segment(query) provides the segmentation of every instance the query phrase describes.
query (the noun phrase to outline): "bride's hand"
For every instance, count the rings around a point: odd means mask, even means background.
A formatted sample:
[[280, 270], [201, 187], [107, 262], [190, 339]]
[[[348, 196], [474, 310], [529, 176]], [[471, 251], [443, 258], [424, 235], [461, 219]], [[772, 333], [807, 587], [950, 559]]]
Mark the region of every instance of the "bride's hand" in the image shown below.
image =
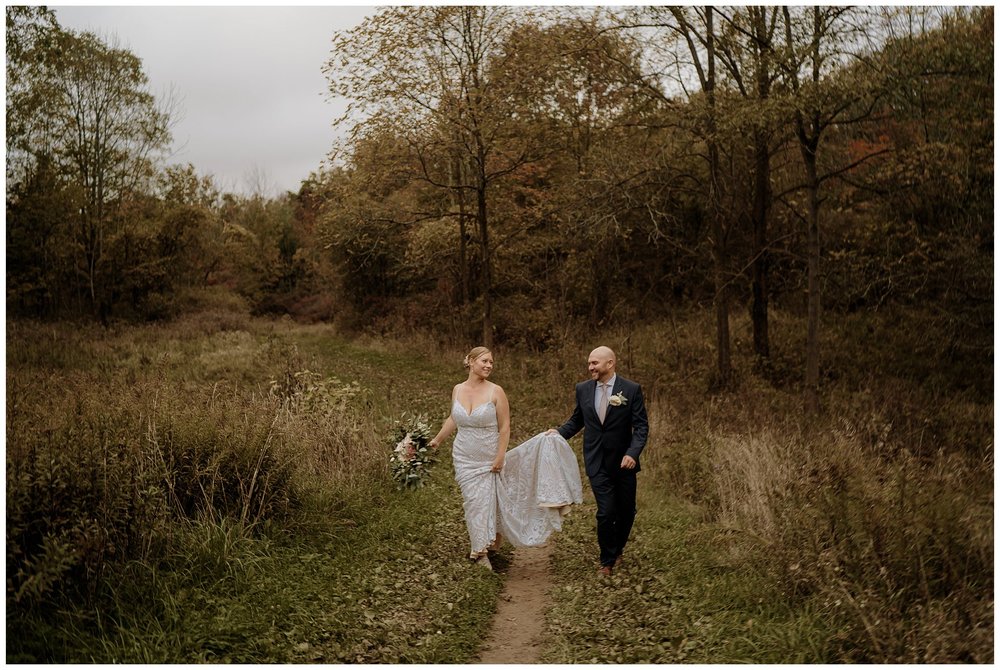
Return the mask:
[[504, 462], [504, 457], [498, 457], [493, 463], [491, 467], [491, 472], [496, 473], [501, 472]]

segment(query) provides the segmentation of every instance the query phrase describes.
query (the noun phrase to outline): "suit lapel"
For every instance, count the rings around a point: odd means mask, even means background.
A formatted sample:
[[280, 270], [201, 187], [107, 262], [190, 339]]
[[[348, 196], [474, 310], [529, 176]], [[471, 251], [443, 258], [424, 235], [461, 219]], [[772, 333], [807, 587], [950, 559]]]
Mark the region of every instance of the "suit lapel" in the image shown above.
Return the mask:
[[587, 383], [587, 390], [585, 399], [586, 409], [588, 409], [594, 421], [598, 424], [600, 424], [600, 420], [597, 414], [595, 402], [595, 396], [597, 388], [597, 381], [592, 381]]
[[[622, 392], [622, 378], [620, 375], [616, 375], [615, 382], [610, 392], [609, 397], [615, 395], [620, 392]], [[612, 418], [612, 413], [620, 413], [615, 410], [620, 410], [621, 406], [616, 407], [609, 404], [607, 413], [604, 424], [607, 425]]]
[[[597, 389], [600, 388], [596, 380], [588, 384], [589, 390], [587, 394], [587, 403], [590, 407], [591, 416], [594, 416], [594, 422], [601, 426], [601, 417], [597, 416]], [[605, 416], [603, 421], [607, 422], [608, 418]]]

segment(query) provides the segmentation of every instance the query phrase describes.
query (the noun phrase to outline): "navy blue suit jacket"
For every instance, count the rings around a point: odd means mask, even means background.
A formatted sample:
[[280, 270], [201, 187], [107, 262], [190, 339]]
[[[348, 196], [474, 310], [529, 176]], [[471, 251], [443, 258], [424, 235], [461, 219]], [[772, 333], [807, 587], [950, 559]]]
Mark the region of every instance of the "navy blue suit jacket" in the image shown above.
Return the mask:
[[609, 472], [614, 473], [619, 471], [622, 458], [627, 454], [637, 462], [634, 472], [639, 472], [639, 457], [646, 444], [648, 433], [648, 420], [640, 385], [618, 375], [610, 395], [622, 394], [627, 402], [618, 406], [608, 406], [603, 425], [599, 420], [595, 407], [595, 393], [598, 385], [594, 379], [576, 384], [576, 405], [572, 416], [557, 430], [562, 437], [568, 440], [583, 429], [583, 451], [586, 474], [592, 478], [602, 467]]

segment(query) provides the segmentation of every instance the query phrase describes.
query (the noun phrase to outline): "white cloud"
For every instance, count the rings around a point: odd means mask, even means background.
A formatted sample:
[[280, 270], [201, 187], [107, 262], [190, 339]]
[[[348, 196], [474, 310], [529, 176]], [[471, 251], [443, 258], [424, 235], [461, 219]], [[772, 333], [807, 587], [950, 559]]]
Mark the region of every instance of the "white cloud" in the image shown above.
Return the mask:
[[174, 129], [174, 162], [192, 163], [201, 174], [213, 174], [222, 187], [232, 190], [247, 190], [246, 177], [252, 172], [264, 173], [279, 191], [297, 191], [302, 180], [319, 167], [332, 145], [334, 134], [330, 124], [344, 109], [327, 98], [327, 82], [321, 70], [329, 56], [333, 32], [353, 27], [375, 11], [374, 7], [322, 6], [276, 7], [250, 6], [208, 7], [52, 6], [61, 25], [78, 31], [87, 30], [107, 38], [114, 37], [142, 60], [153, 93], [163, 98], [172, 89], [181, 102], [181, 113]]

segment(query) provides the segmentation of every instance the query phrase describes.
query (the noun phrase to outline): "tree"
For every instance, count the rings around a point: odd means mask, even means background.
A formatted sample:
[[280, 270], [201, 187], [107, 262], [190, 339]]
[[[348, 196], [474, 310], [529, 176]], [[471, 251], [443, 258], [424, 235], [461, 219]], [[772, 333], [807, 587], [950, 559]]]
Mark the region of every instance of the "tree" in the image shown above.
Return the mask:
[[888, 88], [881, 115], [866, 126], [838, 133], [834, 143], [847, 146], [852, 161], [881, 148], [888, 151], [844, 174], [838, 206], [866, 214], [849, 239], [832, 239], [828, 246], [831, 259], [823, 305], [859, 309], [922, 310], [922, 331], [908, 354], [922, 364], [914, 371], [924, 375], [944, 366], [970, 387], [992, 392], [992, 377], [973, 372], [985, 360], [991, 360], [993, 349], [993, 241], [994, 237], [993, 146], [993, 9], [906, 8], [886, 17], [888, 41], [875, 58]]
[[[823, 184], [846, 173], [887, 150], [876, 146], [847, 162], [824, 154], [825, 141], [832, 128], [856, 126], [873, 118], [889, 89], [878, 71], [876, 59], [871, 58], [864, 38], [879, 14], [848, 7], [822, 7], [816, 6], [793, 11], [787, 7], [782, 8], [785, 32], [784, 57], [780, 63], [784, 82], [790, 94], [791, 114], [805, 178], [799, 188], [806, 192], [806, 211], [804, 217], [807, 234], [808, 295], [805, 382], [805, 407], [813, 414], [819, 410], [821, 287], [821, 256], [820, 223]], [[848, 55], [853, 57], [854, 67], [848, 67]]]
[[[119, 235], [128, 237], [129, 215], [126, 211], [150, 192], [158, 155], [169, 144], [170, 103], [160, 106], [149, 92], [140, 60], [133, 54], [90, 33], [79, 34], [61, 29], [45, 9], [7, 8], [8, 60], [8, 193], [18, 197], [45, 198], [36, 188], [42, 181], [49, 183], [53, 193], [68, 193], [77, 209], [57, 223], [64, 243], [60, 251], [73, 260], [74, 270], [66, 274], [83, 302], [106, 319], [119, 293], [115, 288], [124, 278], [134, 244], [117, 242]], [[16, 216], [38, 209], [39, 203], [20, 203], [7, 210]], [[107, 252], [113, 246], [124, 252], [113, 257]], [[27, 225], [27, 220], [12, 222], [11, 228]]]
[[[450, 216], [449, 191], [432, 186], [416, 178], [420, 166], [407, 141], [388, 127], [366, 129], [366, 134], [352, 144], [349, 165], [330, 169], [320, 176], [315, 189], [317, 204], [316, 233], [329, 260], [337, 270], [335, 287], [346, 305], [355, 308], [342, 313], [342, 322], [350, 322], [352, 311], [363, 317], [368, 323], [391, 312], [393, 298], [411, 298], [428, 287], [427, 280], [440, 279], [443, 284], [457, 276], [452, 244], [457, 231], [446, 229], [454, 227], [454, 218]], [[413, 246], [424, 247], [414, 238], [423, 238], [422, 229], [434, 226], [441, 234], [427, 249], [430, 257], [426, 268], [415, 268], [410, 259]], [[439, 307], [453, 301], [455, 296], [444, 290], [433, 301]], [[462, 340], [469, 336], [463, 330]]]
[[158, 180], [162, 210], [159, 216], [161, 222], [159, 234], [162, 253], [172, 261], [174, 279], [188, 285], [203, 286], [208, 284], [213, 273], [219, 269], [224, 259], [222, 224], [218, 214], [222, 197], [210, 176], [198, 176], [193, 164], [168, 166], [160, 175]]
[[775, 115], [770, 108], [771, 89], [780, 73], [775, 66], [777, 29], [780, 11], [778, 7], [749, 6], [744, 9], [732, 9], [720, 8], [719, 12], [725, 22], [727, 35], [717, 43], [720, 58], [737, 90], [749, 105], [743, 122], [751, 127], [752, 147], [752, 200], [750, 216], [752, 231], [751, 264], [752, 269], [751, 290], [751, 315], [754, 349], [759, 363], [770, 358], [770, 346], [768, 322], [768, 278], [769, 258], [768, 219], [772, 198], [771, 176], [772, 136], [776, 123]]
[[639, 16], [654, 27], [667, 29], [675, 45], [675, 53], [686, 52], [689, 61], [679, 58], [672, 66], [678, 71], [678, 82], [683, 88], [687, 76], [684, 70], [693, 69], [701, 94], [700, 98], [690, 96], [689, 101], [698, 120], [694, 130], [704, 143], [708, 175], [706, 205], [710, 228], [716, 333], [716, 351], [717, 385], [726, 387], [732, 380], [731, 345], [729, 322], [730, 285], [729, 274], [729, 239], [732, 215], [725, 202], [727, 183], [723, 177], [719, 136], [719, 112], [717, 104], [717, 37], [715, 23], [715, 9], [711, 6], [699, 7], [645, 8]]
[[[881, 166], [880, 185], [890, 215], [912, 219], [924, 232], [969, 212], [969, 204], [987, 202], [992, 198], [993, 113], [993, 57], [987, 46], [992, 39], [992, 8], [984, 7], [970, 11], [954, 10], [939, 16], [925, 8], [909, 8], [899, 14], [902, 31], [892, 33], [879, 59], [889, 76], [898, 82], [887, 102], [892, 114], [892, 123], [883, 125], [881, 139], [892, 144], [897, 151]], [[988, 212], [978, 211], [973, 214], [992, 218], [992, 205]]]
[[520, 97], [513, 90], [521, 81], [507, 76], [505, 42], [517, 23], [515, 10], [503, 7], [397, 7], [384, 9], [356, 28], [334, 36], [334, 55], [325, 67], [332, 93], [351, 100], [344, 116], [337, 122], [348, 126], [347, 142], [356, 143], [367, 135], [395, 135], [408, 143], [418, 170], [412, 178], [454, 194], [459, 223], [464, 241], [465, 196], [468, 192], [474, 214], [480, 259], [481, 339], [487, 346], [493, 341], [495, 292], [493, 232], [496, 224], [490, 219], [489, 198], [497, 184], [521, 166], [537, 159], [546, 149], [521, 142]]
[[629, 248], [633, 237], [660, 243], [668, 234], [669, 222], [675, 220], [674, 198], [681, 173], [657, 131], [646, 122], [662, 108], [662, 92], [650, 95], [651, 84], [642, 77], [640, 46], [621, 31], [608, 30], [608, 22], [598, 15], [559, 18], [548, 26], [523, 26], [511, 39], [512, 66], [531, 84], [523, 103], [531, 118], [546, 120], [534, 127], [556, 151], [545, 162], [544, 176], [531, 189], [538, 209], [531, 235], [536, 238], [550, 230], [552, 254], [574, 271], [544, 273], [563, 295], [587, 293], [589, 321], [596, 324], [612, 323], [627, 300], [615, 278], [633, 276], [637, 285], [645, 284], [646, 277], [628, 267], [638, 259], [649, 260], [645, 254]]
[[54, 14], [45, 7], [6, 6], [6, 134], [7, 168], [6, 174], [8, 189], [17, 182], [26, 182], [37, 161], [36, 153], [47, 154], [48, 142], [45, 136], [48, 128], [44, 116], [44, 104], [49, 93], [44, 86], [45, 75], [51, 67], [57, 54], [53, 42], [61, 31]]
[[107, 238], [115, 232], [117, 209], [126, 197], [147, 185], [154, 174], [154, 157], [169, 144], [169, 113], [157, 105], [153, 95], [147, 91], [148, 81], [138, 57], [121, 47], [106, 44], [94, 34], [62, 32], [54, 43], [58, 54], [48, 75], [53, 97], [50, 109], [50, 121], [54, 128], [54, 154], [62, 169], [85, 193], [79, 241], [83, 248], [85, 276], [92, 305], [105, 315], [111, 310], [107, 288], [98, 285]]
[[82, 194], [77, 187], [61, 178], [51, 160], [41, 154], [24, 181], [14, 184], [8, 192], [6, 211], [6, 294], [8, 309], [15, 312], [38, 316], [51, 314], [68, 301], [67, 290], [73, 283], [72, 241], [69, 236], [70, 231], [76, 227], [82, 202]]

